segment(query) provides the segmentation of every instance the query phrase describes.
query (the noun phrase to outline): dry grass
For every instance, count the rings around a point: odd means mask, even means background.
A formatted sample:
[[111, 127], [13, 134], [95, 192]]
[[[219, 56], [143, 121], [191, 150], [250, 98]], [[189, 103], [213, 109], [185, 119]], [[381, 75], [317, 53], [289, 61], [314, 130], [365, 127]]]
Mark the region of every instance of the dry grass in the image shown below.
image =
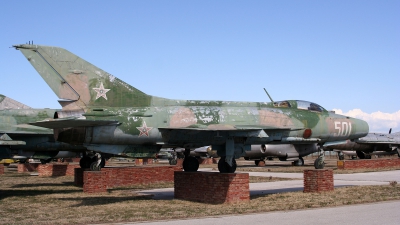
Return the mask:
[[[56, 177], [51, 178], [30, 176], [26, 174], [18, 174], [13, 171], [0, 176], [0, 224], [78, 224], [157, 220], [212, 216], [231, 214], [241, 214], [272, 211], [334, 206], [400, 199], [400, 185], [354, 187], [336, 188], [334, 192], [315, 194], [298, 192], [253, 196], [250, 202], [230, 205], [214, 205], [178, 200], [154, 200], [147, 196], [140, 196], [134, 192], [138, 190], [150, 188], [169, 187], [170, 183], [160, 184], [156, 186], [152, 185], [138, 186], [111, 190], [109, 193], [92, 195], [84, 194], [81, 188], [73, 186], [73, 177]], [[262, 178], [253, 178], [257, 180]]]

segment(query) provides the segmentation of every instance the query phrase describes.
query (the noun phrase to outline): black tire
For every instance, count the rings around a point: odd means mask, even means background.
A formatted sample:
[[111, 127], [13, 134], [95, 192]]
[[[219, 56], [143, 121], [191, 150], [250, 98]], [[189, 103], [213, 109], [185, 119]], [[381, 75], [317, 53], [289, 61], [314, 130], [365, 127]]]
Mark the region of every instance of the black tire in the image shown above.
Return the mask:
[[85, 156], [80, 159], [80, 163], [79, 163], [81, 168], [83, 169], [87, 169], [90, 168], [92, 161], [92, 160], [89, 156]]
[[319, 157], [314, 161], [314, 165], [315, 169], [323, 169], [324, 167], [324, 162], [321, 157]]
[[260, 160], [256, 160], [254, 161], [256, 166], [258, 166], [260, 162]]
[[225, 157], [221, 157], [218, 163], [218, 168], [221, 174], [222, 173], [233, 173], [235, 172], [237, 167], [236, 161], [234, 158], [232, 164], [233, 164], [232, 167], [226, 162], [225, 161]]
[[185, 158], [182, 165], [184, 170], [184, 171], [189, 172], [195, 172], [197, 171], [199, 167], [199, 163], [197, 159], [193, 157], [189, 156], [190, 157], [185, 157]]
[[90, 170], [93, 171], [100, 171], [101, 169], [101, 165], [99, 166], [97, 166], [97, 162], [92, 162], [90, 166]]
[[170, 159], [169, 162], [170, 165], [176, 165], [177, 164], [177, 160], [175, 159]]
[[371, 155], [365, 155], [365, 159], [371, 159]]
[[339, 155], [338, 158], [339, 156], [339, 160], [344, 160], [345, 156], [344, 158], [344, 155]]
[[304, 166], [304, 160], [301, 156], [299, 159], [299, 160], [294, 161], [294, 165], [297, 166]]
[[356, 151], [356, 153], [359, 159], [365, 159], [366, 156], [364, 152], [360, 151]]

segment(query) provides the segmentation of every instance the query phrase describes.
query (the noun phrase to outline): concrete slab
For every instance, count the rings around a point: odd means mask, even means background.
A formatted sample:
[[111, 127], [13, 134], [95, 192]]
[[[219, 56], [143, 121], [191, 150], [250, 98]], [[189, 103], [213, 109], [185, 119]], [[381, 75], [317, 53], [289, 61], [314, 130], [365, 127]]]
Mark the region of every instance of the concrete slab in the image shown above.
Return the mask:
[[145, 224], [148, 225], [185, 225], [189, 224], [194, 225], [212, 224], [225, 225], [248, 224], [262, 224], [266, 223], [271, 224], [289, 225], [296, 224], [318, 225], [325, 224], [343, 224], [366, 225], [384, 224], [387, 225], [395, 225], [399, 224], [400, 216], [398, 209], [400, 206], [400, 201], [389, 201], [369, 204], [365, 204], [346, 206], [324, 208], [301, 210], [285, 211], [240, 215], [223, 216], [203, 218], [178, 220], [162, 221], [149, 222], [139, 223], [135, 222], [131, 223], [114, 223], [113, 225]]

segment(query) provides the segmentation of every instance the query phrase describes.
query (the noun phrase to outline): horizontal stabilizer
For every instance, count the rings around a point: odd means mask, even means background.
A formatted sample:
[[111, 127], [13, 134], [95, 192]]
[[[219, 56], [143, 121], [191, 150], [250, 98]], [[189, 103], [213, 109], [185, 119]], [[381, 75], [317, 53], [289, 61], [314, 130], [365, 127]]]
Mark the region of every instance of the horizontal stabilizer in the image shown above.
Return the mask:
[[30, 107], [12, 99], [0, 94], [0, 110], [9, 109], [29, 109], [32, 107]]
[[28, 123], [36, 126], [43, 127], [52, 129], [65, 128], [78, 127], [99, 126], [103, 126], [115, 124], [118, 124], [118, 121], [112, 120], [91, 120], [83, 119], [71, 118], [68, 118], [64, 119], [56, 119], [40, 121], [32, 123]]

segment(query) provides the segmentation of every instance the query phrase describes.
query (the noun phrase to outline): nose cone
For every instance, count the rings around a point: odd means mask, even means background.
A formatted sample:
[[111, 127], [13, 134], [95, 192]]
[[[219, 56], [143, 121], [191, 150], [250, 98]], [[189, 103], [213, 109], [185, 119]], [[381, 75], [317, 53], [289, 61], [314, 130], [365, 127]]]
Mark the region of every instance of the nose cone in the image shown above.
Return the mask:
[[367, 135], [369, 131], [369, 126], [367, 122], [363, 120], [354, 118], [351, 119], [353, 127], [353, 131], [350, 137], [348, 138], [353, 139], [363, 137]]

